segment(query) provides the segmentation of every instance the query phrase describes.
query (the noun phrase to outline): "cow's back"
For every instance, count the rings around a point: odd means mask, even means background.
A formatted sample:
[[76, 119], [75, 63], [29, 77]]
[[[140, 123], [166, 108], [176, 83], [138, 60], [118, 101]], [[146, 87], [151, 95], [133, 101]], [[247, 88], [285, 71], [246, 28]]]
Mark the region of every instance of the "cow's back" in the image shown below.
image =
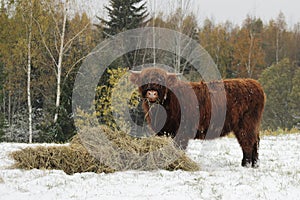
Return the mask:
[[[233, 131], [237, 132], [240, 128], [246, 124], [251, 127], [258, 128], [261, 119], [265, 101], [265, 95], [261, 86], [256, 80], [250, 79], [226, 79], [223, 81], [205, 82], [195, 83], [191, 83], [198, 98], [200, 116], [198, 132], [196, 138], [202, 139], [207, 138], [214, 138], [214, 137], [227, 135], [229, 132]], [[211, 130], [211, 135], [207, 136], [207, 132], [210, 125], [216, 130]], [[212, 110], [215, 112], [213, 116], [215, 119], [212, 118]], [[220, 119], [225, 122], [221, 124]], [[214, 122], [214, 120], [219, 122]], [[226, 115], [224, 115], [226, 111]], [[219, 126], [223, 125], [223, 127]]]

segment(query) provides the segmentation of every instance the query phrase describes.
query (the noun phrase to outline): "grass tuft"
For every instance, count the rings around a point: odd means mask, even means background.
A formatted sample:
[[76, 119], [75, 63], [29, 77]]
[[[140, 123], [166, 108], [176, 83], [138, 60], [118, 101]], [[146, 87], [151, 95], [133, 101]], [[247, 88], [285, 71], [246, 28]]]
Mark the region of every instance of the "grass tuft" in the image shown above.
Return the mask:
[[177, 148], [171, 138], [154, 136], [152, 137], [139, 139], [132, 137], [121, 131], [113, 131], [107, 127], [103, 126], [93, 128], [87, 127], [82, 128], [79, 133], [71, 141], [69, 146], [51, 146], [47, 147], [41, 146], [27, 148], [13, 152], [11, 155], [16, 162], [14, 167], [24, 169], [52, 169], [63, 170], [66, 174], [82, 173], [80, 172], [110, 173], [118, 171], [131, 170], [157, 170], [155, 169], [176, 170], [195, 171], [199, 170], [199, 166], [186, 155], [185, 152]]

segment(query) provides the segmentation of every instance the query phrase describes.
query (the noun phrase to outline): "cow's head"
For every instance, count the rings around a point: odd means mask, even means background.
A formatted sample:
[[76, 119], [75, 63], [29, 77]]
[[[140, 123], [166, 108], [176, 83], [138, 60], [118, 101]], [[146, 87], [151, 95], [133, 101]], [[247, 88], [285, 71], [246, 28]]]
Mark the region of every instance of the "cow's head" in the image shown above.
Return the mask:
[[140, 71], [131, 71], [131, 74], [130, 78], [131, 82], [139, 86], [139, 91], [143, 98], [146, 99], [151, 103], [159, 102], [163, 102], [167, 97], [168, 89], [176, 84], [178, 74], [170, 73], [158, 68], [147, 68]]

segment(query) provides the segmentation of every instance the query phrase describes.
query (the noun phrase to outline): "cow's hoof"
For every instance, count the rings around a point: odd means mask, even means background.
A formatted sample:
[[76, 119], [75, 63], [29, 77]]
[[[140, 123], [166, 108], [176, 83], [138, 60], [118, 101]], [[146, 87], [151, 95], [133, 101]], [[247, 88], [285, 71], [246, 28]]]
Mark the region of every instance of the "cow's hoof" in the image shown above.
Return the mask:
[[259, 166], [259, 160], [254, 160], [252, 163], [252, 168], [258, 168]]
[[247, 159], [243, 159], [242, 162], [242, 166], [248, 168], [252, 167], [251, 166], [251, 160]]

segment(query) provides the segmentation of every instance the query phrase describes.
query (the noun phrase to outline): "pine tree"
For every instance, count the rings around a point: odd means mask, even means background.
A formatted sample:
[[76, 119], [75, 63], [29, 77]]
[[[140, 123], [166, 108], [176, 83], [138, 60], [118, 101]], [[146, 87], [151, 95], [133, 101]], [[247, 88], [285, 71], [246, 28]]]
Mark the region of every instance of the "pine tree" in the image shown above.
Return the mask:
[[101, 21], [101, 25], [97, 26], [103, 29], [103, 33], [105, 38], [110, 37], [124, 31], [131, 29], [138, 28], [144, 26], [147, 22], [146, 20], [149, 14], [148, 13], [146, 9], [146, 2], [142, 2], [145, 0], [110, 0], [110, 6], [105, 6], [105, 8], [108, 12], [108, 15], [109, 19], [107, 20], [104, 19], [99, 17], [97, 18]]

